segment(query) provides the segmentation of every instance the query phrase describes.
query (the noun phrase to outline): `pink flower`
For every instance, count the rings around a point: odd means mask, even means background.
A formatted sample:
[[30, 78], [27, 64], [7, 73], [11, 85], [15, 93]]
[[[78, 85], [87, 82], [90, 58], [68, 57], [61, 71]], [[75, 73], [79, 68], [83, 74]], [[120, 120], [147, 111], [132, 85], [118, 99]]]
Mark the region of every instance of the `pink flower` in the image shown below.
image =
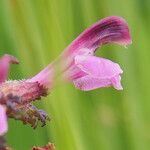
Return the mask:
[[86, 90], [86, 91], [94, 89], [101, 87], [107, 87], [112, 86], [120, 91], [122, 88], [120, 81], [121, 81], [121, 76], [120, 76], [123, 72], [119, 65], [107, 59], [101, 58], [95, 56], [95, 51], [100, 47], [105, 44], [114, 43], [125, 46], [132, 43], [131, 37], [129, 31], [128, 25], [125, 20], [120, 17], [115, 16], [111, 16], [103, 19], [94, 24], [82, 33], [69, 45], [58, 59], [49, 65], [39, 73], [33, 77], [27, 80], [4, 82], [5, 78], [6, 79], [10, 62], [15, 63], [19, 63], [14, 57], [7, 55], [1, 58], [0, 66], [2, 66], [0, 69], [0, 84], [1, 82], [0, 91], [7, 96], [10, 92], [14, 95], [21, 97], [23, 102], [26, 103], [38, 99], [42, 96], [44, 96], [47, 94], [47, 90], [49, 90], [53, 87], [55, 79], [60, 75], [65, 76], [65, 78], [70, 79], [74, 83], [76, 87], [82, 90]]
[[[44, 69], [39, 73], [30, 79], [22, 80], [17, 81], [17, 80], [10, 81], [6, 81], [10, 63], [18, 63], [18, 61], [15, 57], [8, 55], [4, 55], [0, 60], [0, 123], [0, 135], [4, 134], [7, 130], [7, 125], [6, 110], [4, 106], [7, 106], [9, 101], [13, 102], [13, 106], [20, 111], [19, 119], [24, 122], [29, 123], [34, 127], [36, 127], [36, 116], [40, 120], [45, 124], [45, 120], [47, 119], [47, 115], [42, 111], [37, 109], [30, 104], [33, 101], [41, 98], [41, 96], [46, 96], [48, 92], [54, 85], [55, 81], [60, 75], [73, 82], [78, 89], [86, 91], [91, 90], [98, 88], [104, 87], [108, 87], [112, 86], [120, 91], [122, 88], [120, 81], [121, 81], [121, 75], [123, 72], [119, 65], [107, 59], [101, 58], [95, 56], [95, 51], [100, 47], [105, 44], [114, 43], [125, 46], [131, 44], [132, 42], [129, 32], [128, 26], [125, 20], [120, 17], [115, 16], [111, 16], [101, 20], [96, 23], [87, 29], [76, 38], [54, 62], [50, 64]], [[13, 108], [8, 116], [15, 118], [16, 112]], [[27, 112], [26, 117], [22, 116], [21, 111]], [[28, 109], [33, 110], [34, 113], [30, 114], [31, 111], [25, 111]], [[29, 118], [25, 121], [24, 118]], [[29, 116], [33, 116], [30, 119]]]
[[115, 16], [111, 16], [103, 19], [94, 24], [78, 36], [67, 48], [64, 54], [64, 58], [68, 58], [67, 71], [65, 72], [65, 76], [69, 77], [73, 82], [76, 87], [81, 90], [87, 91], [92, 90], [97, 88], [113, 86], [114, 88], [118, 90], [122, 90], [123, 89], [120, 82], [121, 80], [121, 76], [120, 76], [123, 72], [119, 65], [118, 64], [106, 59], [97, 57], [95, 55], [95, 51], [100, 47], [105, 44], [114, 43], [125, 46], [132, 43], [131, 36], [130, 37], [128, 26], [125, 20], [120, 17]]
[[[65, 50], [60, 56], [60, 57], [50, 64], [44, 69], [39, 73], [33, 77], [29, 79], [21, 80], [17, 80], [7, 81], [7, 77], [9, 69], [10, 63], [19, 64], [18, 60], [14, 57], [10, 55], [5, 55], [0, 58], [0, 141], [2, 138], [3, 143], [0, 143], [0, 147], [6, 147], [5, 143], [3, 139], [3, 135], [7, 132], [8, 128], [7, 122], [7, 118], [14, 118], [21, 121], [25, 124], [29, 124], [36, 129], [38, 121], [41, 121], [43, 127], [49, 119], [48, 115], [42, 110], [38, 110], [35, 106], [32, 105], [32, 101], [40, 99], [42, 96], [46, 96], [51, 89], [54, 85], [56, 79], [60, 76], [74, 83], [75, 87], [81, 90], [87, 91], [103, 87], [108, 87], [112, 86], [118, 90], [122, 90], [121, 81], [121, 75], [123, 72], [119, 65], [107, 59], [98, 57], [95, 56], [95, 51], [100, 47], [105, 44], [114, 43], [125, 46], [131, 44], [132, 42], [129, 32], [128, 26], [125, 20], [120, 17], [115, 16], [111, 16], [101, 20], [96, 23], [87, 29], [72, 42]], [[54, 148], [53, 144], [49, 144], [45, 146], [43, 148], [55, 149]], [[40, 149], [40, 147], [35, 147], [32, 149]]]
[[[15, 57], [8, 55], [4, 55], [0, 60], [0, 87], [2, 83], [6, 81], [4, 80], [6, 80], [9, 68], [9, 64], [12, 63], [18, 63], [17, 59]], [[6, 110], [5, 106], [4, 106], [0, 104], [0, 136], [4, 135], [7, 131], [8, 126], [7, 125], [7, 121]], [[0, 103], [2, 100], [2, 94], [0, 90]]]
[[39, 81], [45, 84], [44, 80], [45, 81], [51, 80], [52, 73], [52, 69], [58, 71], [54, 73], [57, 74], [62, 74], [66, 78], [72, 81], [77, 88], [85, 91], [92, 90], [97, 88], [113, 86], [116, 90], [121, 90], [123, 89], [120, 82], [121, 80], [121, 75], [123, 72], [118, 64], [106, 59], [97, 57], [95, 55], [95, 51], [100, 47], [105, 44], [114, 43], [125, 46], [132, 43], [131, 37], [129, 33], [128, 25], [125, 20], [120, 17], [115, 16], [111, 16], [103, 19], [94, 24], [82, 33], [67, 47], [58, 60], [51, 64], [42, 71], [36, 76], [29, 80], [32, 81]]

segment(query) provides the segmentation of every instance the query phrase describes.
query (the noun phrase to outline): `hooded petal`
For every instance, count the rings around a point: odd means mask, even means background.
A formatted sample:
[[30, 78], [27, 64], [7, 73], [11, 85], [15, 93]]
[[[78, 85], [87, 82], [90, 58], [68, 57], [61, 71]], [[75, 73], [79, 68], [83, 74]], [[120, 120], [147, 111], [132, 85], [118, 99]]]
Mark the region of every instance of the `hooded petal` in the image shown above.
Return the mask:
[[83, 76], [78, 78], [75, 78], [73, 81], [76, 87], [82, 90], [86, 90], [86, 91], [102, 87], [107, 87], [112, 86], [120, 91], [122, 88], [120, 81], [121, 79], [120, 74], [124, 73], [118, 64], [106, 59], [93, 56], [76, 56], [75, 59], [76, 68], [77, 67], [83, 72], [87, 74]]
[[5, 54], [7, 55], [4, 55], [4, 56], [0, 58], [0, 83], [4, 82], [6, 79], [8, 74], [10, 63], [17, 64], [20, 62], [13, 56], [9, 55]]
[[7, 131], [8, 128], [7, 123], [6, 109], [4, 106], [0, 105], [0, 136], [4, 135]]
[[132, 43], [131, 37], [129, 31], [128, 25], [124, 19], [120, 17], [116, 16], [111, 16], [106, 18], [105, 18], [92, 25], [92, 26], [88, 28], [75, 39], [68, 47], [66, 51], [67, 53], [67, 55], [75, 55], [84, 49], [88, 49], [92, 53], [100, 46], [104, 44], [111, 43], [116, 43], [120, 45], [127, 45]]

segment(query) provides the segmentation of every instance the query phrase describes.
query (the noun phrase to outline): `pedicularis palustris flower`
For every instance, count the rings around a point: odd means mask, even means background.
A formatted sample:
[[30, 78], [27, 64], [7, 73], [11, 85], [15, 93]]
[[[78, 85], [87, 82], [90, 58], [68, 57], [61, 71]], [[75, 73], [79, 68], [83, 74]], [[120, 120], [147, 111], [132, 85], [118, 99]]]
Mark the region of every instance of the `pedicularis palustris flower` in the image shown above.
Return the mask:
[[25, 124], [27, 123], [31, 124], [34, 129], [37, 125], [37, 121], [40, 120], [45, 126], [46, 120], [50, 119], [44, 111], [38, 109], [32, 105], [32, 102], [39, 99], [43, 96], [46, 96], [48, 93], [54, 86], [56, 78], [61, 77], [67, 81], [73, 82], [76, 88], [86, 91], [92, 90], [97, 88], [114, 86], [113, 87], [118, 90], [122, 90], [121, 81], [121, 75], [123, 72], [121, 68], [118, 64], [111, 61], [107, 59], [95, 56], [95, 53], [98, 48], [106, 44], [115, 43], [121, 45], [126, 46], [132, 43], [131, 37], [129, 31], [128, 25], [124, 19], [120, 17], [114, 16], [110, 16], [99, 21], [88, 28], [75, 39], [54, 62], [51, 63], [44, 69], [35, 76], [28, 79], [24, 80], [7, 81], [7, 76], [9, 68], [10, 63], [18, 64], [18, 60], [14, 57], [9, 55], [4, 55], [0, 60], [0, 136], [4, 135], [7, 131], [7, 119], [8, 117], [17, 119], [22, 120]]

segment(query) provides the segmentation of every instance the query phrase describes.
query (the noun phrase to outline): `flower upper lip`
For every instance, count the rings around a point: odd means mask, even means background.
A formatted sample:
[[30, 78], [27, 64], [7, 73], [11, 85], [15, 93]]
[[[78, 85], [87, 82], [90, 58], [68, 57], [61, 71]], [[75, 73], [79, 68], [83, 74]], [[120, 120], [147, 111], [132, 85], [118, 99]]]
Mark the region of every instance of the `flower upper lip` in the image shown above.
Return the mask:
[[90, 50], [90, 51], [94, 51], [100, 46], [104, 44], [111, 43], [116, 43], [120, 45], [128, 45], [132, 43], [132, 40], [129, 31], [128, 25], [126, 21], [122, 18], [117, 16], [109, 16], [97, 22], [88, 28], [83, 32], [67, 47], [66, 52], [69, 55], [74, 53], [78, 53], [81, 49], [86, 48]]

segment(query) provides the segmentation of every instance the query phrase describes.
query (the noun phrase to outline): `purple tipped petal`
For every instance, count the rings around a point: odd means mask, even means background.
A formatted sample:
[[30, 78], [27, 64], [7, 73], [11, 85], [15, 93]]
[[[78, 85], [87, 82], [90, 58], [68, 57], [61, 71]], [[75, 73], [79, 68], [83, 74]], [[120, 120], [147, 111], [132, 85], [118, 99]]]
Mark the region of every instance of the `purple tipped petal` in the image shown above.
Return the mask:
[[6, 80], [9, 69], [10, 63], [17, 64], [20, 62], [13, 56], [9, 55], [5, 54], [7, 55], [4, 55], [4, 56], [0, 58], [0, 83], [4, 82]]
[[103, 58], [99, 58], [94, 56], [77, 56], [76, 55], [75, 60], [76, 67], [80, 69], [80, 71], [85, 73], [87, 74], [83, 76], [78, 78], [74, 78], [73, 81], [76, 87], [82, 90], [89, 91], [87, 90], [91, 90], [102, 87], [107, 87], [112, 86], [120, 91], [122, 88], [120, 81], [121, 79], [120, 74], [124, 73], [123, 72], [118, 64], [115, 63], [109, 60]]
[[6, 108], [1, 105], [0, 106], [0, 136], [4, 135], [7, 131], [8, 128], [7, 123], [6, 109]]
[[105, 18], [92, 25], [92, 26], [87, 29], [73, 41], [67, 49], [67, 55], [72, 55], [72, 54], [80, 52], [81, 49], [85, 48], [89, 49], [92, 53], [100, 46], [104, 44], [111, 43], [116, 43], [122, 45], [127, 45], [132, 43], [131, 37], [129, 31], [128, 25], [124, 19], [120, 17], [115, 16], [112, 16]]

